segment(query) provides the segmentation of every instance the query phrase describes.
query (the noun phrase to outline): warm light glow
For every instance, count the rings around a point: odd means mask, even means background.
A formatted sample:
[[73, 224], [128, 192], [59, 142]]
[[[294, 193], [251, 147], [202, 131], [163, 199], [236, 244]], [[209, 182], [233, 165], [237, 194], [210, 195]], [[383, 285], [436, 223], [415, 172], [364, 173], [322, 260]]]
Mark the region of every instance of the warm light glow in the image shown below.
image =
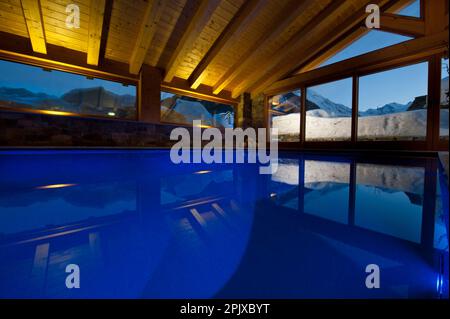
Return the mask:
[[204, 128], [213, 128], [213, 126], [205, 125], [206, 124], [202, 124], [198, 125], [195, 125], [195, 127]]
[[114, 116], [117, 115], [113, 112], [108, 112], [108, 116]]
[[39, 110], [39, 113], [51, 115], [68, 116], [74, 115], [75, 114], [67, 112], [59, 111], [42, 110]]
[[198, 171], [194, 173], [196, 174], [204, 174], [211, 173], [211, 171], [207, 170], [201, 170], [203, 171]]
[[48, 185], [36, 187], [36, 189], [56, 189], [70, 187], [77, 185], [75, 184], [51, 184], [53, 185]]
[[272, 100], [271, 104], [274, 106], [278, 106], [280, 103], [280, 96], [278, 95], [273, 97], [272, 96]]

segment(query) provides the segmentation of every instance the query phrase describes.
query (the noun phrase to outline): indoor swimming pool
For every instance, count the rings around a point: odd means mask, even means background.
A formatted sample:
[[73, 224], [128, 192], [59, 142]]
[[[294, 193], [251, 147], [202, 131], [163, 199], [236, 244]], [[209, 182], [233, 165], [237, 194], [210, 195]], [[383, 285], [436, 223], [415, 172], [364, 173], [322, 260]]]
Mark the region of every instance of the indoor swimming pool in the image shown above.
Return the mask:
[[[0, 151], [0, 298], [448, 298], [448, 189], [437, 158], [341, 155], [281, 152], [278, 170], [272, 175], [259, 175], [258, 164], [172, 164], [167, 150], [58, 150], [22, 151]], [[376, 264], [379, 268], [379, 288], [368, 289], [366, 266]], [[66, 285], [68, 264], [79, 268], [79, 288], [70, 288]]]

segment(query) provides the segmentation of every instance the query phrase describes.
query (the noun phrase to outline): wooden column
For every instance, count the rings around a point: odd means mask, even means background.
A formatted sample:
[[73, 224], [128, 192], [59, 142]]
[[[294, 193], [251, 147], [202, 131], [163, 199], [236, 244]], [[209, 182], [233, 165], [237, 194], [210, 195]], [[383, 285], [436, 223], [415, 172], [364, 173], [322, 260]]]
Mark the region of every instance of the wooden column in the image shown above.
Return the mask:
[[162, 77], [161, 73], [158, 69], [151, 67], [147, 65], [142, 65], [141, 75], [139, 89], [139, 99], [138, 120], [141, 122], [156, 123], [160, 123], [160, 90]]

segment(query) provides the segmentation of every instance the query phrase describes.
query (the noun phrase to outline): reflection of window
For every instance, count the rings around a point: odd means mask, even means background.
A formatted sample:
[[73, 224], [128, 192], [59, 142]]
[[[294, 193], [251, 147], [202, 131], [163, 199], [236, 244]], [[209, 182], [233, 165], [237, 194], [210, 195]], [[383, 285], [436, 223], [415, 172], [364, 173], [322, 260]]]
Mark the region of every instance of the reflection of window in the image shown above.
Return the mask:
[[377, 30], [371, 30], [366, 34], [361, 37], [355, 41], [338, 53], [329, 59], [324, 62], [321, 66], [325, 66], [354, 57], [373, 51], [380, 49], [403, 42], [413, 38], [401, 35]]
[[306, 118], [306, 141], [343, 141], [351, 139], [352, 94], [352, 79], [348, 78], [342, 80], [324, 84], [313, 87], [307, 89]]
[[374, 231], [386, 234], [417, 243], [421, 242], [421, 234], [425, 171], [423, 168], [365, 164], [357, 164], [356, 177], [356, 182], [355, 225]]
[[199, 99], [187, 96], [161, 91], [160, 97], [161, 107], [161, 121], [164, 122], [181, 124], [192, 125], [193, 120], [201, 120], [202, 125], [223, 128], [234, 128], [234, 110], [231, 105], [223, 104]]
[[296, 142], [300, 141], [300, 119], [301, 91], [295, 91], [273, 96], [269, 98], [269, 115], [270, 127], [278, 129], [279, 142]]
[[272, 175], [269, 188], [270, 192], [271, 200], [278, 206], [298, 210], [298, 201], [299, 191], [298, 187], [299, 183], [299, 161], [296, 159], [280, 159], [278, 164], [278, 168], [276, 172]]
[[304, 212], [308, 214], [341, 223], [347, 224], [348, 220], [349, 200], [350, 164], [344, 163], [305, 160], [304, 195]]
[[426, 136], [427, 114], [428, 68], [428, 63], [421, 63], [361, 77], [359, 80], [359, 95], [358, 140], [374, 141], [377, 140], [424, 140]]
[[83, 76], [54, 70], [46, 71], [38, 67], [0, 60], [0, 106], [25, 109], [55, 111], [129, 119], [136, 119], [136, 87], [132, 85], [126, 86], [120, 83], [99, 79], [89, 79]]
[[441, 85], [440, 106], [440, 138], [448, 140], [449, 136], [449, 62], [448, 58], [444, 58], [446, 59], [442, 59], [441, 66], [442, 64], [441, 77]]

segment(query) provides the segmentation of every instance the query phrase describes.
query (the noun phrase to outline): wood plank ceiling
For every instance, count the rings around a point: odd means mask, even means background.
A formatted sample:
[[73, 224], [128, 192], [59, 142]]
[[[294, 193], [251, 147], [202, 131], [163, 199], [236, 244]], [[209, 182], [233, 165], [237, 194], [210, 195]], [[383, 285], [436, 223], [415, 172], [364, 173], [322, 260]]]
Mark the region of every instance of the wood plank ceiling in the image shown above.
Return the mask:
[[[201, 84], [211, 87], [216, 95], [223, 90], [232, 92], [234, 98], [245, 92], [261, 92], [264, 88], [290, 74], [310, 69], [313, 64], [311, 59], [339, 36], [354, 28], [360, 27], [365, 18], [365, 6], [370, 3], [377, 3], [392, 11], [408, 4], [410, 0], [212, 0], [0, 0], [0, 31], [14, 34], [21, 37], [29, 38], [34, 51], [45, 54], [46, 43], [86, 53], [88, 63], [94, 65], [101, 64], [102, 59], [108, 59], [129, 64], [130, 73], [138, 73], [143, 63], [159, 68], [164, 71], [164, 81], [169, 82], [176, 78], [185, 79], [194, 90]], [[67, 13], [65, 8], [70, 4], [77, 4], [80, 10], [80, 28], [70, 28], [66, 26]]]

